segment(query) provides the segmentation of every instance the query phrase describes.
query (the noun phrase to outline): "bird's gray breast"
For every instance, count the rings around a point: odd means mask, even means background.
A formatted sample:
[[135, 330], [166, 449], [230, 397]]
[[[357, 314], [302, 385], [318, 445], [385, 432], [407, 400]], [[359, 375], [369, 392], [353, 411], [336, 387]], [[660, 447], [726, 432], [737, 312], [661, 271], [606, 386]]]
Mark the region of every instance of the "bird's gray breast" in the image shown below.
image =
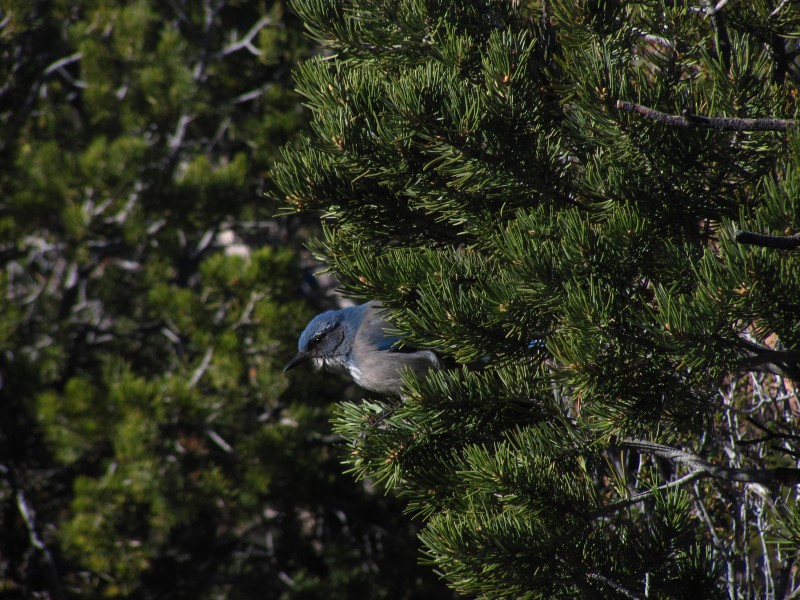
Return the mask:
[[402, 389], [402, 372], [406, 369], [410, 369], [418, 379], [423, 379], [431, 369], [440, 369], [440, 363], [434, 352], [423, 350], [410, 352], [382, 351], [365, 352], [356, 364], [349, 367], [349, 372], [352, 378], [361, 386], [374, 392], [399, 396]]

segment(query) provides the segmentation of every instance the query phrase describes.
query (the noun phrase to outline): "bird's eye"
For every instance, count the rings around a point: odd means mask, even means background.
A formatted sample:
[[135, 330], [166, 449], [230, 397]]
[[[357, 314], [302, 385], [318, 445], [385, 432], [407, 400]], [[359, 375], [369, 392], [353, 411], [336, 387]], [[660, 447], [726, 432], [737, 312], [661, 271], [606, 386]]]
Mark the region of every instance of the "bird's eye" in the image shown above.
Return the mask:
[[309, 344], [310, 346], [314, 346], [318, 345], [321, 341], [323, 337], [324, 336], [320, 334], [315, 336], [310, 340]]

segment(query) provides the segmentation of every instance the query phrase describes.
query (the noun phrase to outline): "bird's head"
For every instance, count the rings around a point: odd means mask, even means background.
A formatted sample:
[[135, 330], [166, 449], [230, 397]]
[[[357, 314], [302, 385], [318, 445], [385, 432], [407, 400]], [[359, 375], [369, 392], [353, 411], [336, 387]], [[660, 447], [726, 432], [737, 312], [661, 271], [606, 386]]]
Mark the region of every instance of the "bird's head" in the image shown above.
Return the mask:
[[328, 311], [317, 316], [309, 322], [299, 339], [297, 355], [283, 368], [285, 372], [302, 363], [311, 360], [317, 369], [324, 368], [334, 370], [342, 368], [348, 349], [346, 342], [348, 331], [346, 316], [342, 310]]

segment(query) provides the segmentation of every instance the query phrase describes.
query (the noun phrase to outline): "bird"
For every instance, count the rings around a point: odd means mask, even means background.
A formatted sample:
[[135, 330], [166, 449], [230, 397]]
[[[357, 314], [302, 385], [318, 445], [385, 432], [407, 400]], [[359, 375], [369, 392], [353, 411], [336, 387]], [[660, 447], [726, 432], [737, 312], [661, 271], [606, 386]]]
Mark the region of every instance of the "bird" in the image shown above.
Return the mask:
[[380, 302], [374, 300], [355, 306], [323, 312], [312, 319], [299, 337], [298, 352], [284, 367], [284, 372], [310, 360], [317, 370], [347, 373], [355, 383], [367, 390], [383, 395], [400, 397], [404, 396], [402, 374], [405, 369], [410, 369], [418, 379], [423, 379], [432, 370], [442, 369], [442, 363], [434, 351], [398, 347], [403, 336], [393, 332], [394, 328], [385, 316], [385, 310]]

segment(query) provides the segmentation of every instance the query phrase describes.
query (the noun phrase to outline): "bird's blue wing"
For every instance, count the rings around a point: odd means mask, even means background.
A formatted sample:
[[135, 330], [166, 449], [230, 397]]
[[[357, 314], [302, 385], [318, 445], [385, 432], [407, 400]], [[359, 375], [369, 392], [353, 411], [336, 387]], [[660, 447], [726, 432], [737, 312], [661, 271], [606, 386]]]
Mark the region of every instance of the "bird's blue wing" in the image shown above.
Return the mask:
[[396, 345], [404, 336], [394, 332], [395, 328], [384, 316], [384, 311], [377, 302], [372, 302], [365, 305], [366, 311], [357, 335], [372, 348], [381, 351], [398, 351]]

